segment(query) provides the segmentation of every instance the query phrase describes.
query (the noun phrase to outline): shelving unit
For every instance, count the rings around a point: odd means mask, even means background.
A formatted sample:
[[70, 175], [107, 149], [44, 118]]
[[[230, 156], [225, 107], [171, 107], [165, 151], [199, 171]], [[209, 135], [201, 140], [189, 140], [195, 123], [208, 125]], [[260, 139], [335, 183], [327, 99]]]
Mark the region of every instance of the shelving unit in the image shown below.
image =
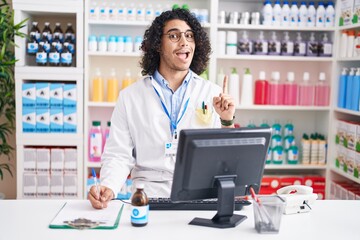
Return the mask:
[[[209, 80], [215, 82], [220, 68], [224, 69], [226, 74], [230, 73], [228, 68], [232, 66], [239, 68], [250, 67], [255, 80], [260, 70], [266, 71], [268, 79], [271, 71], [280, 70], [283, 79], [287, 71], [295, 71], [296, 80], [302, 78], [302, 71], [307, 70], [310, 74], [312, 83], [316, 80], [320, 71], [324, 71], [332, 87], [335, 80], [334, 70], [336, 62], [335, 57], [302, 57], [280, 56], [240, 55], [233, 56], [219, 55], [216, 48], [217, 31], [235, 30], [236, 31], [247, 30], [251, 32], [257, 32], [261, 30], [265, 32], [272, 31], [282, 32], [287, 31], [291, 32], [298, 31], [305, 33], [314, 32], [318, 34], [325, 32], [329, 33], [329, 37], [334, 43], [336, 39], [335, 31], [338, 27], [322, 28], [303, 28], [244, 25], [218, 24], [218, 13], [223, 10], [228, 11], [250, 12], [261, 11], [262, 1], [250, 1], [218, 0], [214, 1], [208, 0], [193, 0], [187, 2], [190, 8], [207, 8], [209, 12], [209, 23], [204, 24], [211, 40], [213, 53], [209, 63]], [[138, 64], [140, 54], [136, 53], [125, 54], [121, 53], [112, 53], [88, 52], [87, 40], [85, 43], [85, 104], [85, 120], [84, 127], [85, 131], [84, 196], [86, 196], [86, 180], [91, 168], [100, 168], [100, 163], [92, 163], [87, 161], [88, 149], [88, 131], [93, 120], [102, 120], [102, 127], [110, 118], [115, 103], [100, 102], [91, 102], [91, 80], [94, 75], [94, 68], [100, 67], [103, 73], [108, 72], [111, 67], [115, 67], [119, 76], [123, 76], [126, 68], [130, 68], [133, 74], [139, 71]], [[283, 123], [291, 118], [295, 126], [295, 134], [298, 143], [303, 133], [319, 132], [329, 137], [330, 122], [333, 110], [331, 106], [324, 107], [282, 106], [244, 106], [238, 105], [236, 112], [236, 120], [243, 126], [253, 120], [257, 125], [266, 118], [270, 124], [279, 119]], [[85, 40], [90, 34], [123, 35], [142, 35], [150, 22], [112, 21], [105, 21], [89, 20], [90, 3], [85, 3]], [[299, 165], [293, 166], [285, 165], [272, 165], [266, 166], [265, 173], [279, 174], [283, 175], [291, 172], [307, 174], [317, 174], [325, 177], [328, 170], [327, 166], [317, 165]], [[181, 5], [186, 2], [180, 1], [172, 2], [159, 1], [163, 6], [177, 3]], [[102, 74], [105, 80], [106, 74]]]
[[[27, 35], [33, 21], [39, 22], [39, 29], [42, 30], [45, 21], [51, 22], [53, 30], [55, 22], [60, 22], [64, 31], [64, 26], [70, 22], [74, 28], [76, 35], [76, 56], [71, 67], [47, 67], [36, 66], [33, 59], [26, 54], [26, 39], [17, 37], [14, 42], [20, 47], [15, 49], [15, 54], [18, 61], [15, 67], [16, 95], [16, 120], [17, 178], [17, 198], [27, 198], [24, 193], [25, 185], [29, 184], [24, 177], [25, 157], [25, 150], [30, 148], [41, 149], [45, 148], [50, 149], [55, 149], [65, 148], [76, 149], [76, 156], [72, 155], [71, 161], [75, 162], [76, 167], [71, 174], [71, 180], [74, 184], [70, 192], [64, 189], [63, 194], [56, 198], [82, 198], [82, 181], [83, 151], [83, 89], [84, 85], [83, 80], [83, 35], [82, 31], [83, 25], [83, 2], [80, 0], [56, 0], [51, 2], [44, 0], [36, 0], [31, 2], [24, 0], [13, 0], [13, 8], [15, 12], [15, 22], [19, 22], [27, 18], [29, 23], [21, 30]], [[76, 122], [76, 132], [66, 133], [53, 133], [23, 132], [23, 118], [22, 85], [25, 83], [41, 83], [39, 82], [74, 84], [76, 85], [76, 110], [71, 120]], [[39, 188], [41, 184], [48, 185], [51, 176], [50, 169], [44, 173], [47, 180], [43, 180], [35, 184], [35, 188]], [[63, 185], [68, 173], [63, 173]], [[39, 169], [32, 172], [37, 176]], [[42, 198], [38, 191], [38, 198]], [[48, 195], [43, 197], [51, 197]]]

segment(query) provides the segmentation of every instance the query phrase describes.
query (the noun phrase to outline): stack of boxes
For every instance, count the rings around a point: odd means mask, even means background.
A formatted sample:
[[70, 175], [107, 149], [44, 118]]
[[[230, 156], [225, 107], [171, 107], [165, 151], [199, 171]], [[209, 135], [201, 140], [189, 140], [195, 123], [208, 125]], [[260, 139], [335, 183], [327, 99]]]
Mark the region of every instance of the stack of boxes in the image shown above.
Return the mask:
[[356, 0], [341, 0], [340, 3], [340, 26], [347, 25], [356, 24], [360, 22], [360, 1]]
[[33, 83], [29, 82], [27, 83], [23, 83], [22, 87], [23, 123], [23, 133], [77, 133], [76, 106], [77, 95], [76, 88], [76, 84], [70, 84], [42, 82]]
[[335, 163], [335, 166], [349, 175], [355, 178], [359, 178], [360, 166], [360, 123], [356, 122], [346, 121], [342, 121], [337, 121], [336, 138], [335, 140], [337, 145], [337, 151]]
[[34, 148], [30, 147], [24, 149], [24, 160], [23, 165], [24, 169], [23, 180], [23, 194], [24, 198], [77, 198], [77, 148]]

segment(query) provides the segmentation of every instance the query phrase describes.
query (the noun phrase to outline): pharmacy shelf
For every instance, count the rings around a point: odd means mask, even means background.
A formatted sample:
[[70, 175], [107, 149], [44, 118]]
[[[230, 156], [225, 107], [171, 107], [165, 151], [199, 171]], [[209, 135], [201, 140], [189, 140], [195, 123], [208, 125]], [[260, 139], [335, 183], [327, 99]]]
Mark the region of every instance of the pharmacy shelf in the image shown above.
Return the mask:
[[338, 58], [337, 61], [342, 62], [349, 62], [356, 61], [360, 61], [360, 57], [358, 56], [354, 57], [348, 58], [350, 57], [342, 58]]
[[83, 138], [83, 134], [77, 133], [73, 134], [69, 133], [61, 133], [63, 134], [57, 133], [17, 133], [16, 137], [17, 141], [17, 144], [21, 145], [42, 146], [75, 146], [79, 144], [79, 142], [81, 142]]
[[312, 57], [292, 56], [282, 56], [260, 55], [222, 55], [217, 57], [217, 59], [224, 60], [236, 60], [257, 61], [285, 61], [304, 62], [331, 62], [335, 59], [332, 57]]
[[326, 165], [309, 165], [299, 164], [295, 165], [287, 164], [278, 165], [274, 164], [267, 164], [266, 166], [265, 164], [265, 169], [270, 170], [326, 170]]
[[356, 23], [358, 24], [354, 24], [343, 26], [338, 27], [338, 30], [346, 30], [360, 28], [360, 23]]
[[[108, 20], [97, 20], [90, 19], [87, 24], [96, 26], [97, 25], [107, 25], [124, 26], [128, 26], [145, 27], [150, 26], [151, 22], [149, 21], [126, 21]], [[210, 23], [204, 23], [203, 22], [202, 27], [206, 28], [210, 28]]]
[[27, 79], [46, 80], [50, 80], [73, 81], [77, 81], [79, 78], [82, 82], [82, 77], [84, 73], [84, 72], [83, 68], [65, 67], [44, 67], [28, 66], [24, 66], [22, 67], [15, 67], [16, 79]]
[[358, 111], [349, 110], [347, 109], [337, 108], [333, 110], [340, 113], [344, 113], [350, 115], [356, 116], [360, 116], [360, 112]]
[[237, 30], [257, 30], [272, 31], [270, 30], [277, 31], [296, 31], [307, 32], [305, 31], [314, 32], [332, 32], [336, 29], [333, 27], [295, 27], [273, 26], [257, 25], [253, 25], [227, 24], [217, 24], [217, 28], [220, 29], [227, 29], [232, 30], [230, 29]]
[[330, 167], [331, 171], [337, 173], [337, 174], [342, 176], [356, 183], [360, 184], [360, 178], [356, 178], [348, 174], [340, 169], [337, 168], [333, 166]]
[[114, 102], [88, 102], [87, 105], [89, 107], [98, 107], [111, 108], [115, 107], [116, 103]]
[[93, 57], [107, 57], [111, 56], [116, 57], [135, 57], [137, 58], [141, 56], [141, 52], [122, 53], [118, 52], [88, 52], [88, 56]]
[[250, 106], [239, 106], [235, 109], [240, 110], [263, 110], [272, 111], [276, 110], [287, 111], [329, 111], [330, 109], [330, 107], [326, 106], [327, 107], [308, 106], [293, 106], [275, 105], [254, 105]]

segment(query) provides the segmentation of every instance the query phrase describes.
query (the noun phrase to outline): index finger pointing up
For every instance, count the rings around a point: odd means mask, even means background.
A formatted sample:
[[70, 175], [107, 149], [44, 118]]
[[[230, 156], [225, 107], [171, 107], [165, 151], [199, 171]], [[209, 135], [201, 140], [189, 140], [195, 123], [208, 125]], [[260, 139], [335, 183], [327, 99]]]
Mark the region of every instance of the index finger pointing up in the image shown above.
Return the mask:
[[223, 93], [226, 94], [227, 94], [227, 89], [228, 91], [227, 87], [228, 77], [227, 75], [224, 76], [223, 85]]

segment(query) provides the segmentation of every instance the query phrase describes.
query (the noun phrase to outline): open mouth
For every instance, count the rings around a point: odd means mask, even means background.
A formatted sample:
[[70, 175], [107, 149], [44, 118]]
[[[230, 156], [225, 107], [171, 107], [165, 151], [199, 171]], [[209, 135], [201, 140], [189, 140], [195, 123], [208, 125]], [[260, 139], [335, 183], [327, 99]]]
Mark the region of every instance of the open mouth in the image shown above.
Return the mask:
[[188, 58], [190, 53], [191, 52], [177, 52], [176, 54], [180, 59], [184, 59], [184, 60]]

